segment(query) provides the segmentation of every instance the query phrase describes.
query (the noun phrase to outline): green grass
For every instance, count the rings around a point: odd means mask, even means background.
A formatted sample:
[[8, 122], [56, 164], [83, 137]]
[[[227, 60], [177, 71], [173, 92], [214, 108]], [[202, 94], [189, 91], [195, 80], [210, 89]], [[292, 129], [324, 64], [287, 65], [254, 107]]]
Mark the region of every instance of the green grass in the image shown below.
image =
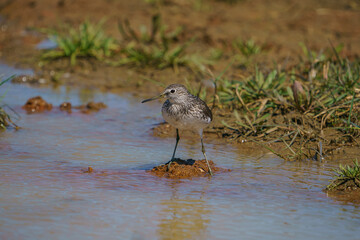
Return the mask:
[[350, 165], [344, 166], [340, 165], [338, 169], [334, 169], [335, 174], [334, 178], [331, 182], [325, 189], [329, 190], [335, 189], [342, 185], [346, 184], [351, 181], [351, 184], [355, 184], [356, 187], [360, 188], [360, 166], [358, 162], [359, 161], [353, 161], [353, 166], [348, 166]]
[[235, 109], [244, 110], [249, 113], [255, 112], [259, 115], [263, 112], [264, 108], [277, 107], [277, 98], [280, 96], [288, 96], [285, 82], [287, 75], [283, 72], [278, 73], [276, 69], [266, 74], [265, 74], [256, 67], [254, 75], [247, 78], [238, 80], [220, 79], [218, 83], [218, 96], [221, 105], [225, 105], [231, 109]]
[[184, 55], [187, 44], [180, 45], [174, 48], [169, 49], [164, 41], [161, 46], [153, 45], [149, 46], [145, 45], [140, 46], [131, 44], [128, 45], [120, 51], [124, 54], [122, 55], [121, 59], [116, 62], [115, 65], [131, 65], [141, 67], [152, 67], [158, 69], [164, 69], [168, 67], [173, 67], [178, 73], [178, 66], [184, 66], [189, 65], [191, 62], [189, 58]]
[[151, 23], [149, 27], [141, 26], [138, 30], [134, 30], [131, 26], [129, 20], [119, 21], [118, 28], [122, 37], [118, 41], [105, 34], [103, 30], [103, 20], [96, 24], [87, 21], [82, 23], [76, 27], [65, 25], [61, 28], [57, 30], [44, 30], [49, 34], [49, 38], [53, 39], [57, 44], [57, 49], [45, 50], [42, 56], [42, 60], [53, 60], [61, 58], [69, 58], [71, 65], [75, 65], [78, 58], [94, 58], [99, 60], [103, 60], [110, 65], [115, 66], [120, 66], [124, 65], [142, 68], [146, 67], [158, 69], [173, 68], [177, 74], [180, 66], [184, 66], [195, 72], [204, 71], [207, 65], [210, 65], [221, 58], [223, 53], [220, 49], [209, 49], [208, 56], [190, 53], [189, 47], [195, 40], [195, 38], [179, 41], [184, 29], [180, 26], [171, 31], [162, 23], [160, 14], [152, 15]]
[[262, 51], [262, 47], [256, 44], [254, 40], [252, 39], [250, 39], [246, 41], [238, 39], [233, 42], [233, 45], [234, 49], [240, 53], [247, 58], [248, 58], [254, 55], [258, 54]]
[[201, 83], [198, 87], [194, 87], [192, 83], [187, 79], [185, 79], [185, 85], [189, 92], [193, 95], [197, 96], [203, 100], [205, 100], [207, 96], [207, 92], [205, 88], [204, 88], [202, 84]]
[[[127, 65], [141, 67], [149, 67], [157, 69], [162, 69], [170, 67], [174, 69], [177, 74], [179, 66], [185, 66], [195, 70], [198, 70], [204, 67], [204, 63], [208, 63], [211, 61], [205, 61], [205, 59], [195, 54], [188, 54], [187, 49], [195, 39], [188, 40], [181, 43], [178, 40], [183, 30], [181, 26], [172, 31], [169, 31], [166, 26], [162, 24], [161, 17], [160, 15], [153, 15], [150, 28], [142, 26], [139, 31], [135, 31], [127, 20], [119, 23], [119, 30], [122, 36], [121, 47], [121, 58], [117, 61], [111, 63], [114, 65]], [[214, 54], [216, 58], [221, 53]]]
[[61, 58], [69, 58], [72, 65], [75, 65], [78, 58], [91, 58], [102, 59], [110, 56], [118, 49], [118, 45], [116, 43], [114, 39], [105, 34], [102, 29], [104, 21], [100, 21], [99, 23], [95, 24], [85, 21], [77, 27], [72, 27], [67, 25], [62, 27], [59, 31], [49, 30], [51, 38], [56, 42], [58, 47], [55, 49], [47, 50], [43, 53], [42, 58], [46, 60], [51, 60]]
[[[234, 139], [241, 137], [250, 137], [257, 142], [267, 139], [283, 143], [288, 155], [281, 154], [285, 159], [290, 160], [308, 158], [314, 158], [314, 155], [320, 155], [324, 154], [317, 145], [324, 145], [328, 150], [330, 145], [334, 146], [341, 143], [357, 143], [356, 138], [360, 136], [360, 68], [359, 59], [352, 61], [340, 58], [337, 50], [333, 48], [332, 54], [323, 56], [313, 54], [313, 51], [307, 50], [310, 56], [290, 70], [282, 70], [278, 68], [272, 70], [262, 71], [255, 67], [255, 73], [250, 77], [239, 79], [232, 79], [220, 78], [217, 84], [217, 97], [220, 107], [228, 109], [234, 113], [232, 121], [224, 121], [223, 124], [234, 131]], [[337, 138], [330, 138], [318, 136], [324, 129], [335, 129], [339, 134]]]
[[266, 52], [261, 45], [258, 44], [252, 39], [245, 40], [241, 39], [237, 39], [232, 42], [232, 51], [234, 52], [234, 56], [238, 66], [241, 68], [246, 69], [253, 68], [261, 58], [261, 56], [265, 56]]
[[[17, 127], [15, 123], [13, 123], [9, 114], [4, 110], [3, 106], [0, 106], [0, 128], [5, 129], [10, 125]], [[14, 76], [12, 76], [4, 80], [0, 81], [0, 87], [7, 82], [11, 80]], [[0, 104], [4, 96], [4, 95], [3, 95], [0, 100]]]

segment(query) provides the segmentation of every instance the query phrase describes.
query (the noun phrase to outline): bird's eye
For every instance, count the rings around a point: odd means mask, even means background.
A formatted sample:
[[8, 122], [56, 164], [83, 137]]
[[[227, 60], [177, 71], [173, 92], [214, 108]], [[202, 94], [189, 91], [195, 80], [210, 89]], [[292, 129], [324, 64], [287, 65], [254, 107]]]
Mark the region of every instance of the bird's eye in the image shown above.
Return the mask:
[[169, 92], [174, 93], [175, 93], [175, 89], [173, 89]]

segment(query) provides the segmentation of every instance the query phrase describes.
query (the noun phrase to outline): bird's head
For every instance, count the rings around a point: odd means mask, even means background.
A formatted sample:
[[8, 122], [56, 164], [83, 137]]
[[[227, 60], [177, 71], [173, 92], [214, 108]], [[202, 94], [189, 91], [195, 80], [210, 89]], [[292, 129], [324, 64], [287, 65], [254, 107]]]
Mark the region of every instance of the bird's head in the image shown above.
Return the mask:
[[177, 103], [184, 102], [185, 100], [190, 94], [186, 87], [180, 84], [171, 84], [165, 89], [163, 93], [155, 97], [148, 99], [142, 101], [142, 103], [150, 101], [161, 98], [166, 98], [172, 103]]

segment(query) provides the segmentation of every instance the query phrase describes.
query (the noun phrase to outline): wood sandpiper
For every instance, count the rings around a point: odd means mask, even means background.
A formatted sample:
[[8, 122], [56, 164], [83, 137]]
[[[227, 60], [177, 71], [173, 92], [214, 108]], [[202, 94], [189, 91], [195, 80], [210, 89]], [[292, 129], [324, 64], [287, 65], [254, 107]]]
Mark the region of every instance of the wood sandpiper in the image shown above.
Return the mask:
[[202, 152], [205, 158], [207, 165], [209, 169], [209, 174], [212, 175], [212, 171], [205, 152], [205, 148], [203, 142], [203, 129], [207, 127], [212, 120], [212, 112], [203, 100], [189, 93], [185, 86], [178, 84], [172, 84], [167, 87], [163, 93], [158, 96], [142, 101], [143, 103], [157, 99], [162, 98], [167, 98], [162, 107], [162, 115], [166, 122], [176, 128], [176, 142], [172, 157], [168, 164], [168, 169], [172, 161], [175, 159], [175, 154], [180, 138], [179, 133], [179, 129], [184, 130], [189, 130], [194, 131], [199, 133], [201, 140]]

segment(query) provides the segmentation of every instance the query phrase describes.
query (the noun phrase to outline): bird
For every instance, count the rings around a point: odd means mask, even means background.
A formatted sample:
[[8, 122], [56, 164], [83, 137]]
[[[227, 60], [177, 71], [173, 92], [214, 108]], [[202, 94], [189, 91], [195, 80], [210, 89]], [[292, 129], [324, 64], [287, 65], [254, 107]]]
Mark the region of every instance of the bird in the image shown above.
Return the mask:
[[175, 159], [175, 155], [178, 144], [180, 139], [179, 130], [189, 130], [196, 132], [200, 135], [201, 143], [201, 150], [204, 156], [211, 176], [213, 175], [209, 162], [207, 158], [203, 141], [203, 129], [207, 127], [211, 122], [213, 118], [212, 112], [205, 102], [198, 97], [191, 94], [184, 85], [180, 84], [171, 84], [159, 95], [142, 101], [142, 103], [162, 98], [166, 98], [166, 100], [163, 104], [161, 112], [164, 119], [167, 122], [171, 125], [176, 128], [176, 141], [172, 157], [168, 164], [168, 170], [170, 165]]

